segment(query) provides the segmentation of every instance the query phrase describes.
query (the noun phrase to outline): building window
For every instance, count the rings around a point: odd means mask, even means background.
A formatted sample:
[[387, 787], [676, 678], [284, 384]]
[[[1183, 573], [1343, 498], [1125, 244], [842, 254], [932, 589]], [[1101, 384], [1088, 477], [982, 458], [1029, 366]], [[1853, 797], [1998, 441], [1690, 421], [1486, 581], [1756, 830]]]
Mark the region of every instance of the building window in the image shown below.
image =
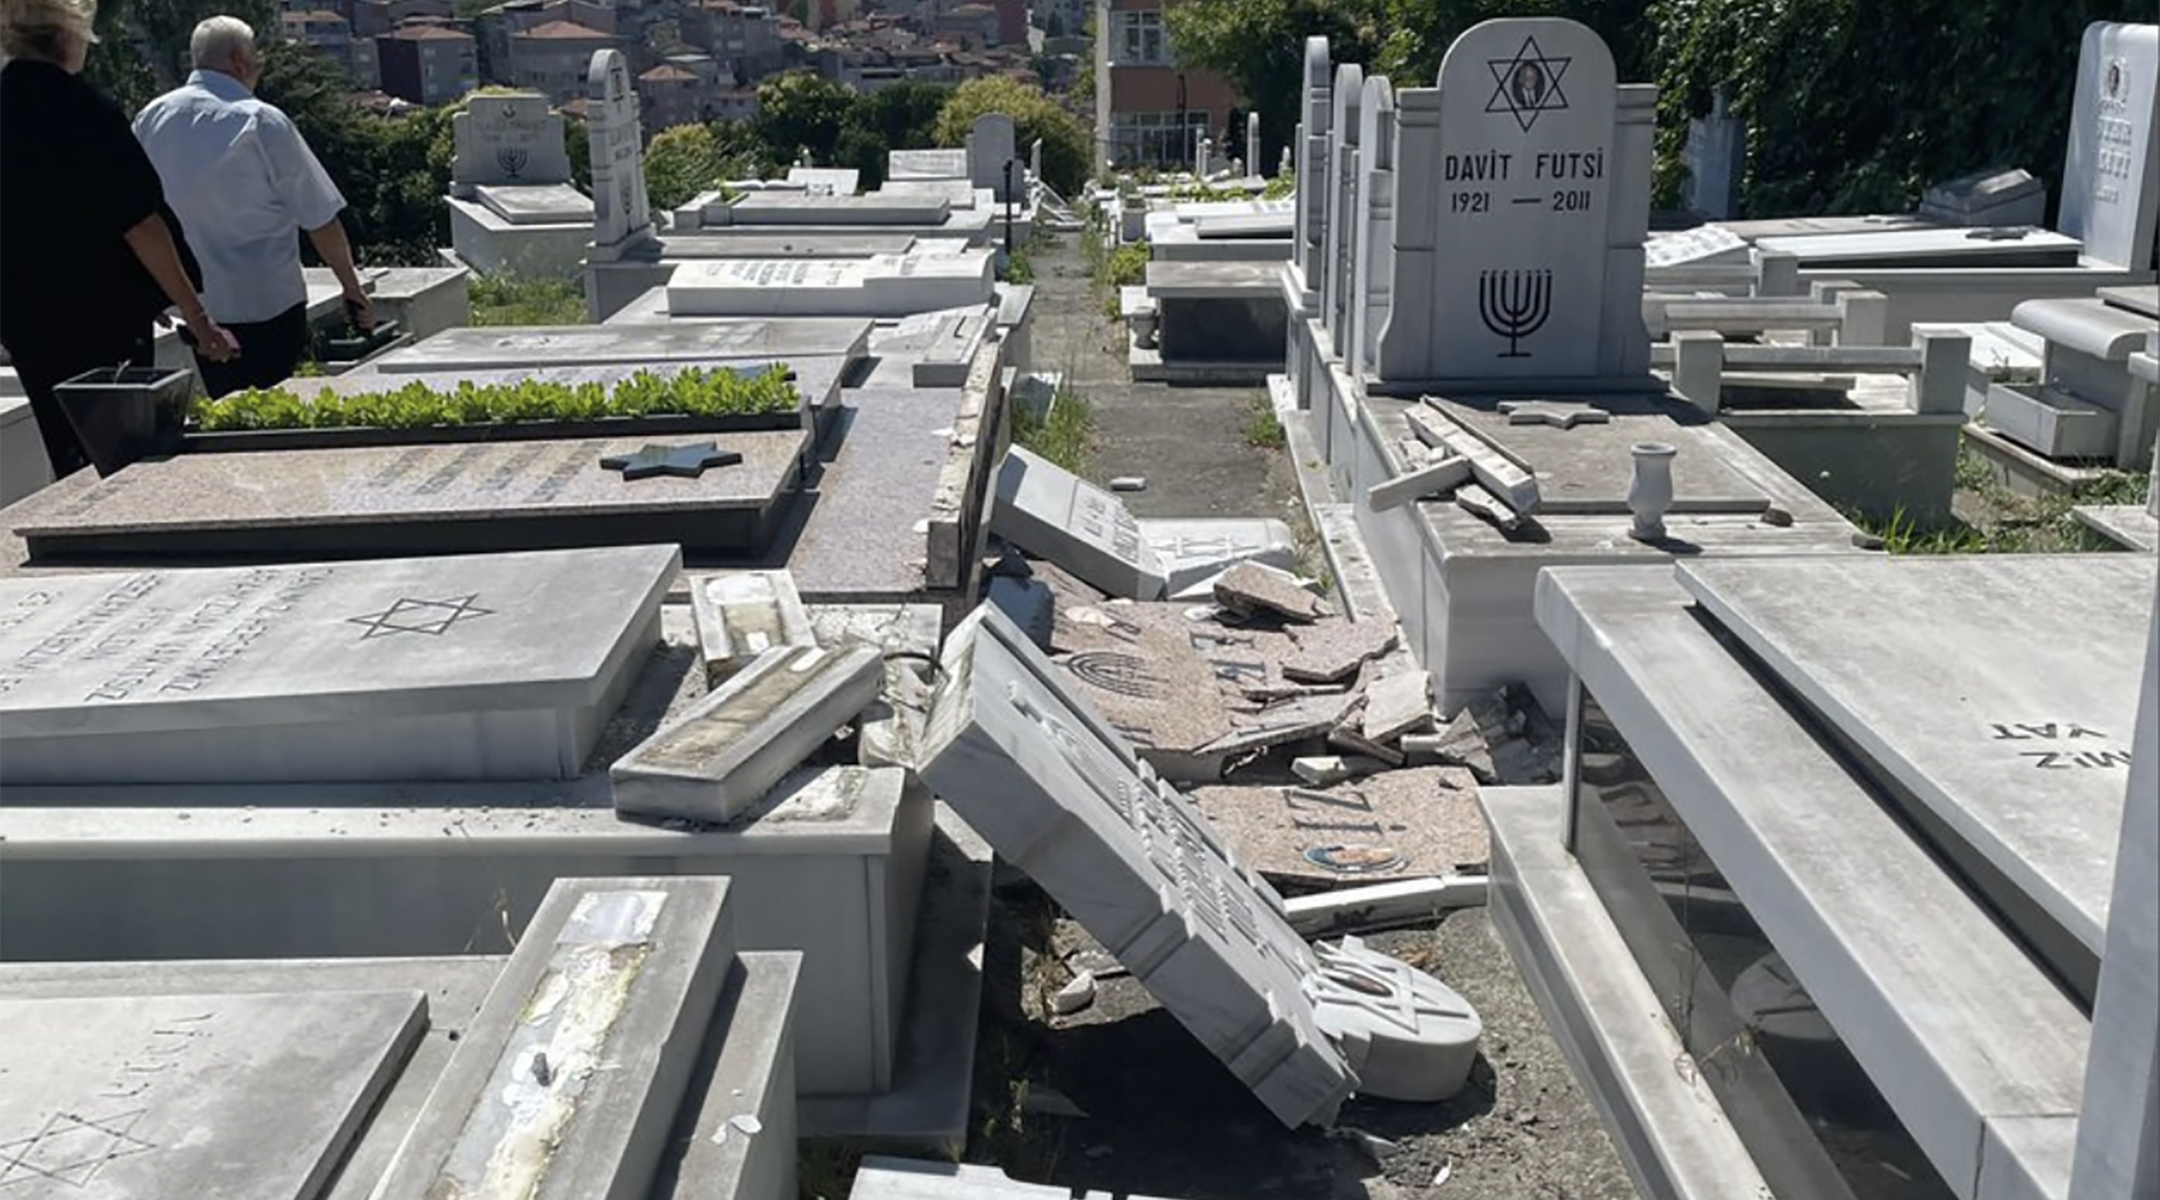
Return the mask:
[[1210, 128], [1211, 114], [1207, 110], [1196, 109], [1183, 112], [1113, 113], [1109, 153], [1111, 164], [1118, 167], [1152, 166], [1159, 167], [1186, 165], [1192, 162], [1198, 139]]
[[1114, 66], [1161, 66], [1170, 63], [1169, 43], [1160, 11], [1116, 11], [1111, 13], [1112, 35], [1110, 43]]
[[1949, 1200], [1953, 1195], [1870, 1079], [1782, 959], [1598, 701], [1577, 681], [1571, 703], [1575, 721], [1570, 849], [1689, 1051], [1693, 1064], [1722, 1105], [1779, 1200], [1849, 1196], [1856, 1200]]

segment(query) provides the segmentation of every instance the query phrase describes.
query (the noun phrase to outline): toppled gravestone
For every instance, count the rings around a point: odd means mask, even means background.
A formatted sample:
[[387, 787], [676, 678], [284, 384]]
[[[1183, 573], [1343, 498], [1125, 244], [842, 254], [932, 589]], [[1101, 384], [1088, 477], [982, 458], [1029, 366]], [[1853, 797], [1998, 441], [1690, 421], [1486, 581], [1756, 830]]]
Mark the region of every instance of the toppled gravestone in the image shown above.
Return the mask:
[[918, 769], [923, 778], [1005, 857], [1047, 890], [1286, 1125], [1331, 1124], [1343, 1100], [1356, 1090], [1401, 1100], [1439, 1100], [1463, 1086], [1482, 1028], [1471, 1006], [1438, 981], [1351, 941], [1315, 951], [1290, 927], [1275, 890], [1238, 862], [1193, 804], [1162, 781], [1123, 737], [1071, 694], [1062, 672], [994, 608], [978, 608], [948, 639]]

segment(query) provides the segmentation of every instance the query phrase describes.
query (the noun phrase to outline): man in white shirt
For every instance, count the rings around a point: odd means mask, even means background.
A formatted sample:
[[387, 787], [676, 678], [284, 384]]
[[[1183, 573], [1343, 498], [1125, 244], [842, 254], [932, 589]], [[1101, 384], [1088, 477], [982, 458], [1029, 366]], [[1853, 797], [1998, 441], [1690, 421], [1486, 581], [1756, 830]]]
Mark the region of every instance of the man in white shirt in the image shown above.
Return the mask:
[[351, 319], [363, 330], [374, 328], [373, 308], [357, 276], [348, 239], [337, 217], [346, 202], [286, 114], [252, 95], [262, 70], [251, 27], [231, 16], [213, 16], [195, 27], [190, 46], [194, 70], [183, 86], [149, 103], [134, 121], [133, 131], [154, 165], [203, 273], [203, 298], [212, 316], [241, 342], [241, 355], [223, 364], [197, 359], [206, 389], [214, 397], [246, 387], [270, 387], [290, 377], [307, 349], [306, 291], [296, 231], [304, 230], [325, 264], [337, 274]]

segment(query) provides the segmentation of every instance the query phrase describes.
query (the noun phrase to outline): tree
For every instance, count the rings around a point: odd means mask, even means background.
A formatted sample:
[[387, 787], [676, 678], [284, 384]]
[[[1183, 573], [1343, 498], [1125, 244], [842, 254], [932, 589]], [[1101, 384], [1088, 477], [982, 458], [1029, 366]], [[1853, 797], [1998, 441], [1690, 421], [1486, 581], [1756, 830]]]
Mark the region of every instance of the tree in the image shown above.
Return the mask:
[[206, 17], [221, 14], [235, 16], [248, 23], [265, 39], [276, 38], [278, 5], [271, 0], [107, 0], [99, 5], [95, 25], [103, 44], [93, 50], [85, 70], [90, 80], [132, 115], [155, 96], [180, 84], [188, 72], [188, 41], [196, 24]]
[[654, 135], [645, 149], [644, 162], [649, 203], [654, 210], [667, 211], [682, 205], [701, 192], [717, 189], [728, 177], [744, 175], [746, 165], [724, 148], [714, 129], [706, 124], [676, 126]]
[[845, 120], [835, 152], [835, 164], [861, 171], [860, 184], [866, 190], [880, 186], [885, 178], [888, 150], [928, 148], [936, 144], [936, 127], [939, 115], [954, 92], [950, 86], [912, 81], [904, 81], [856, 97]]
[[974, 120], [988, 113], [1002, 113], [1014, 119], [1017, 152], [1024, 156], [1034, 140], [1043, 141], [1043, 173], [1050, 186], [1068, 195], [1076, 193], [1093, 169], [1092, 136], [1089, 130], [1037, 88], [1006, 77], [975, 78], [959, 85], [940, 112], [934, 129], [938, 144], [950, 147], [964, 146]]
[[799, 72], [768, 78], [758, 88], [758, 112], [751, 125], [771, 157], [763, 166], [770, 170], [783, 167], [806, 150], [819, 165], [833, 162], [841, 131], [857, 100], [855, 91], [847, 85], [813, 73]]

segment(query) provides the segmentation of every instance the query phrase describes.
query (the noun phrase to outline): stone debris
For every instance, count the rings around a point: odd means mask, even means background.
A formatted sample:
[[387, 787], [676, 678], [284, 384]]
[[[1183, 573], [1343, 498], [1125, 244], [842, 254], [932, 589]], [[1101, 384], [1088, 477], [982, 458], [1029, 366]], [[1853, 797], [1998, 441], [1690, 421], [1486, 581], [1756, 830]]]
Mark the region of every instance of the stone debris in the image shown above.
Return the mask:
[[1138, 492], [1146, 490], [1148, 485], [1145, 477], [1139, 476], [1121, 476], [1110, 479], [1110, 489], [1114, 492]]
[[1291, 632], [1297, 643], [1297, 651], [1280, 664], [1284, 679], [1306, 683], [1334, 683], [1354, 674], [1366, 663], [1393, 651], [1399, 641], [1393, 627], [1373, 622], [1352, 622], [1332, 621], [1299, 628]]
[[1248, 618], [1266, 614], [1296, 623], [1311, 623], [1329, 614], [1328, 606], [1293, 574], [1248, 561], [1232, 568], [1217, 579], [1213, 590], [1216, 601], [1233, 612]]
[[1378, 759], [1355, 755], [1351, 756], [1330, 755], [1300, 757], [1292, 760], [1291, 770], [1301, 781], [1316, 787], [1323, 787], [1387, 769], [1388, 764]]
[[1430, 675], [1424, 670], [1399, 667], [1381, 677], [1368, 691], [1360, 733], [1368, 741], [1384, 744], [1396, 741], [1404, 734], [1421, 729], [1431, 723]]
[[1082, 970], [1050, 997], [1050, 1010], [1057, 1015], [1069, 1015], [1084, 1010], [1094, 1002], [1096, 991], [1096, 982], [1094, 974]]

